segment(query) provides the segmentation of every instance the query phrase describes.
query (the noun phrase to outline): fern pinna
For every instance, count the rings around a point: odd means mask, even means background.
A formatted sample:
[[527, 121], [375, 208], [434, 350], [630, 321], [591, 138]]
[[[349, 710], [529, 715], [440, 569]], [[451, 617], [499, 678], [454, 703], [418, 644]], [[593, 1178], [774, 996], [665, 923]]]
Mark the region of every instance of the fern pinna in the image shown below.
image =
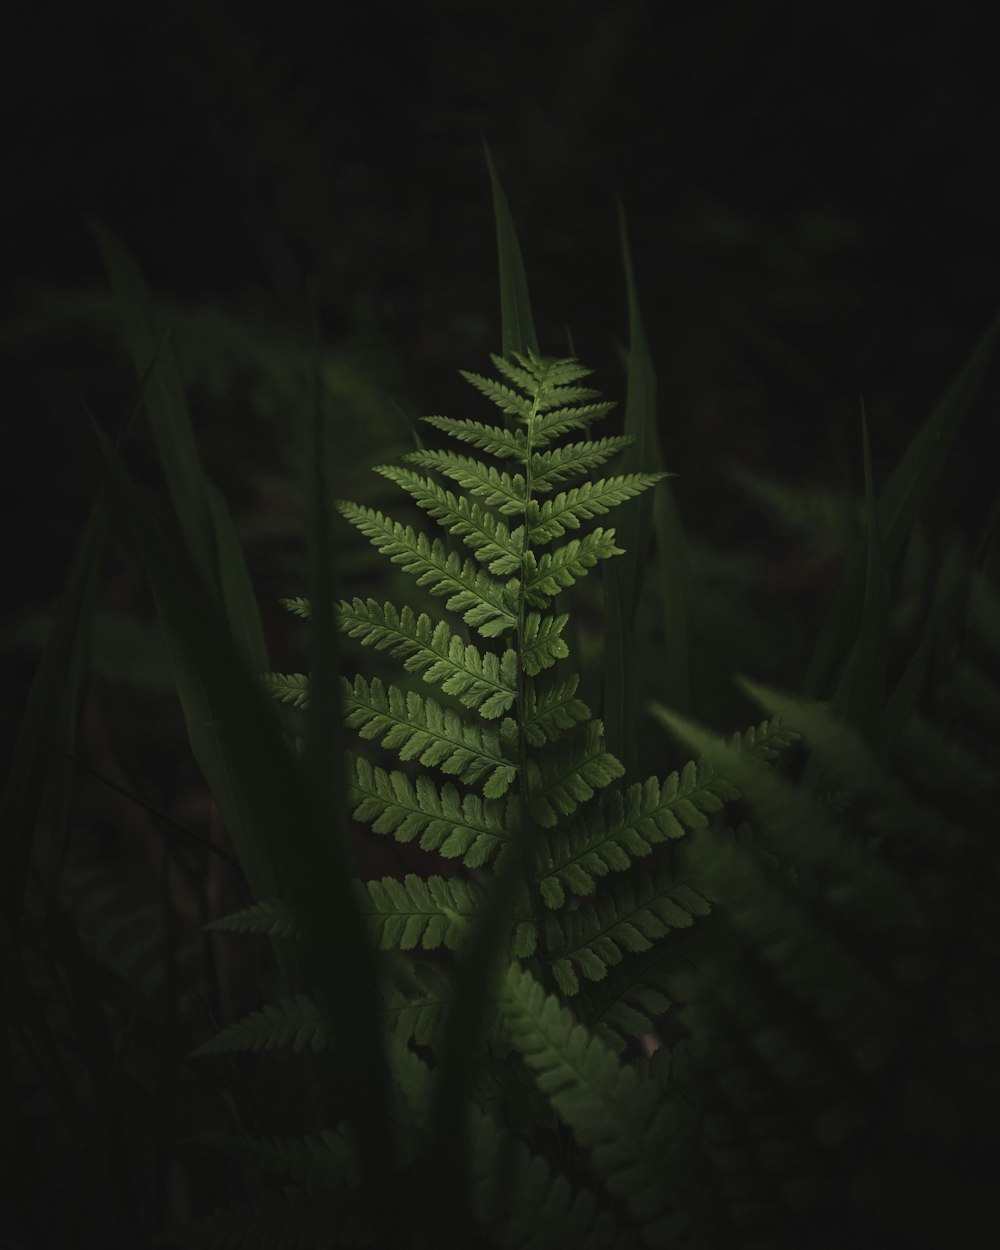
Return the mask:
[[[424, 420], [470, 450], [418, 450], [377, 471], [407, 492], [444, 532], [431, 535], [357, 503], [338, 502], [339, 513], [445, 606], [452, 617], [435, 620], [410, 606], [357, 598], [339, 604], [339, 627], [357, 642], [400, 659], [410, 679], [405, 688], [373, 678], [342, 679], [346, 723], [411, 766], [386, 770], [361, 753], [350, 760], [350, 799], [356, 821], [464, 865], [471, 874], [356, 881], [356, 895], [374, 943], [384, 952], [458, 950], [485, 908], [490, 873], [516, 875], [493, 1014], [471, 1124], [471, 1207], [489, 1243], [504, 1246], [618, 1245], [640, 1231], [654, 1245], [676, 1219], [670, 1181], [683, 1171], [692, 1115], [680, 1094], [681, 1049], [638, 1066], [620, 1061], [628, 1038], [649, 1034], [668, 1005], [660, 940], [710, 912], [709, 900], [671, 854], [669, 845], [740, 794], [706, 764], [690, 763], [664, 780], [626, 781], [622, 764], [605, 746], [602, 725], [580, 698], [556, 598], [602, 561], [620, 554], [613, 527], [587, 525], [654, 486], [664, 472], [590, 476], [633, 440], [582, 436], [614, 406], [580, 381], [590, 372], [575, 361], [526, 353], [492, 357], [498, 377], [463, 374], [506, 418], [501, 424], [436, 416]], [[399, 962], [387, 966], [383, 993], [389, 1053], [400, 1092], [400, 1157], [415, 1157], [434, 1071], [409, 1043], [434, 1047], [451, 995], [448, 960]], [[233, 1025], [202, 1050], [324, 1049], [330, 1034], [313, 1002], [299, 994]], [[306, 1143], [243, 1141], [243, 1152], [289, 1177], [351, 1186], [346, 1154], [329, 1132]], [[279, 901], [263, 901], [216, 924], [216, 928], [288, 936], [296, 922]], [[734, 740], [734, 747], [763, 761], [771, 758], [796, 735], [766, 722]], [[305, 708], [309, 698], [308, 676], [267, 674], [262, 685], [282, 702]], [[552, 1121], [552, 1111], [573, 1134], [577, 1156]], [[308, 619], [309, 602], [292, 598], [285, 606]]]

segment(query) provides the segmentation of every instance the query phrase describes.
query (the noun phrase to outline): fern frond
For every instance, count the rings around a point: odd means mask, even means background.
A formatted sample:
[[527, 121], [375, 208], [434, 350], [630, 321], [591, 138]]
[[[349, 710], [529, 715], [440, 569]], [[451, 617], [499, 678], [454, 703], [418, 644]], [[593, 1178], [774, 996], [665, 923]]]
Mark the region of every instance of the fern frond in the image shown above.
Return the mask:
[[727, 779], [720, 777], [707, 765], [689, 761], [679, 774], [675, 771], [662, 783], [652, 776], [643, 783], [633, 783], [624, 791], [616, 789], [601, 796], [598, 806], [582, 811], [563, 833], [540, 843], [538, 853], [540, 893], [549, 907], [563, 906], [566, 888], [579, 896], [593, 892], [596, 878], [627, 869], [634, 858], [648, 855], [655, 844], [684, 836], [685, 829], [701, 828], [707, 823], [707, 814], [721, 810], [724, 800], [739, 798], [739, 791]]
[[[514, 416], [525, 422], [529, 420], [535, 410], [533, 403], [504, 384], [470, 371], [459, 370], [460, 375], [477, 389], [506, 414]], [[531, 392], [534, 388], [533, 381], [524, 374], [525, 381], [519, 384]]]
[[[525, 353], [513, 352], [513, 357], [524, 372], [532, 378], [532, 388], [544, 399], [554, 392], [558, 397], [564, 393], [555, 388], [564, 387], [590, 375], [594, 372], [574, 358], [556, 358], [542, 356], [529, 350]], [[491, 353], [491, 359], [495, 366], [503, 371], [503, 366], [499, 363], [502, 358]]]
[[778, 757], [782, 751], [798, 742], [802, 736], [798, 730], [784, 724], [775, 716], [755, 726], [750, 726], [743, 730], [734, 732], [729, 738], [728, 746], [741, 752], [749, 758], [769, 762]]
[[568, 620], [568, 615], [564, 614], [554, 617], [543, 617], [537, 612], [526, 613], [521, 642], [521, 664], [528, 676], [535, 676], [543, 670], [550, 667], [559, 659], [567, 657], [569, 653], [568, 646], [560, 636]]
[[[503, 383], [463, 369], [460, 374], [505, 413], [530, 426], [532, 447], [542, 447], [567, 430], [582, 428], [608, 414], [616, 405], [610, 401], [582, 404], [578, 401], [600, 399], [600, 393], [590, 388], [571, 386], [571, 382], [590, 373], [575, 361], [514, 354], [520, 368], [498, 357], [491, 357], [496, 368], [528, 394], [526, 398]], [[458, 430], [449, 430], [459, 436]]]
[[451, 533], [461, 538], [473, 551], [477, 560], [488, 567], [489, 572], [496, 576], [508, 576], [520, 569], [524, 545], [524, 530], [522, 526], [512, 531], [501, 521], [469, 499], [459, 498], [433, 481], [408, 469], [390, 465], [377, 467], [376, 471], [404, 488], [423, 509]]
[[[452, 479], [471, 495], [481, 498], [487, 506], [494, 507], [504, 515], [522, 514], [526, 504], [525, 479], [521, 474], [510, 475], [471, 457], [449, 450], [425, 450], [407, 453], [401, 457], [406, 462], [415, 464], [425, 469], [432, 469]], [[542, 489], [533, 480], [533, 489]]]
[[308, 599], [301, 597], [283, 597], [279, 599], [280, 605], [307, 621], [311, 620], [311, 608]]
[[297, 931], [295, 920], [285, 904], [279, 901], [259, 900], [247, 907], [203, 925], [203, 929], [209, 931], [218, 931], [239, 934], [253, 934], [286, 938], [294, 936]]
[[589, 520], [636, 496], [666, 477], [666, 473], [637, 473], [629, 475], [589, 482], [535, 505], [529, 512], [529, 538], [531, 542], [543, 544], [563, 535], [569, 529], [578, 529], [582, 520]]
[[537, 557], [529, 550], [524, 557], [524, 594], [526, 601], [534, 606], [545, 607], [550, 599], [579, 580], [600, 560], [625, 553], [614, 542], [615, 529], [598, 528], [579, 539], [575, 539]]
[[686, 943], [672, 941], [610, 969], [600, 982], [587, 982], [580, 986], [576, 1000], [578, 1014], [591, 1028], [616, 1048], [622, 1047], [628, 1037], [639, 1038], [653, 1031], [657, 1022], [672, 1006], [670, 980], [683, 956]]
[[474, 785], [487, 778], [482, 792], [489, 798], [501, 798], [517, 776], [517, 767], [504, 754], [497, 729], [492, 726], [467, 722], [459, 713], [413, 691], [403, 692], [391, 686], [387, 689], [377, 677], [368, 683], [362, 675], [357, 675], [353, 687], [345, 679], [342, 700], [346, 723], [367, 740], [380, 740], [382, 746], [396, 751], [402, 761], [418, 759], [420, 763], [437, 767], [468, 785]]
[[554, 359], [516, 353], [514, 358], [519, 362], [518, 366], [501, 355], [491, 353], [490, 358], [496, 369], [524, 390], [540, 395], [542, 403], [550, 407], [553, 401], [546, 399], [553, 390], [557, 397], [555, 402], [564, 403], [600, 397], [600, 392], [589, 388], [570, 388], [570, 383], [591, 375], [593, 371], [575, 361]]
[[578, 407], [556, 409], [545, 413], [534, 423], [532, 441], [533, 447], [545, 447], [558, 437], [571, 430], [584, 429], [594, 422], [607, 416], [616, 406], [615, 401], [605, 401]]
[[639, 871], [609, 884], [595, 903], [585, 903], [575, 911], [566, 910], [545, 916], [546, 950], [552, 961], [553, 973], [564, 994], [573, 995], [579, 991], [577, 972], [593, 982], [602, 980], [610, 966], [620, 963], [625, 954], [646, 952], [669, 931], [690, 927], [695, 917], [707, 915], [711, 909], [708, 899], [689, 884], [678, 880], [669, 869], [659, 866], [655, 872]]
[[378, 510], [339, 500], [336, 505], [339, 512], [366, 535], [377, 549], [408, 572], [415, 575], [418, 584], [427, 586], [432, 595], [448, 596], [446, 606], [486, 637], [495, 637], [516, 627], [515, 607], [508, 586], [479, 569], [472, 560], [462, 561], [457, 553], [448, 551], [440, 539], [431, 540], [408, 525], [393, 521]]
[[491, 1243], [506, 1250], [560, 1250], [571, 1245], [576, 1250], [605, 1250], [606, 1246], [627, 1250], [639, 1243], [627, 1236], [608, 1211], [599, 1211], [591, 1191], [575, 1188], [565, 1175], [554, 1174], [547, 1160], [531, 1152], [527, 1145], [507, 1132], [488, 1115], [474, 1113], [472, 1123], [472, 1211], [478, 1221], [489, 1230]]
[[355, 883], [361, 913], [366, 917], [368, 932], [381, 950], [411, 950], [420, 945], [427, 951], [443, 946], [451, 950], [457, 949], [467, 932], [470, 922], [482, 909], [485, 896], [481, 887], [457, 877], [446, 879], [435, 875], [425, 879], [408, 873], [402, 881], [392, 878]]
[[440, 1035], [443, 1020], [451, 1005], [454, 995], [451, 984], [438, 969], [423, 963], [413, 965], [413, 972], [422, 989], [416, 993], [406, 993], [391, 987], [384, 992], [385, 1014], [396, 1046], [405, 1046], [411, 1039], [420, 1045], [427, 1045]]
[[601, 721], [591, 720], [574, 740], [560, 746], [540, 762], [528, 761], [528, 806], [532, 816], [542, 827], [553, 827], [558, 823], [559, 815], [569, 815], [582, 803], [593, 797], [596, 788], [606, 786], [624, 773], [624, 768], [618, 759], [604, 748], [603, 727]]
[[590, 718], [590, 708], [574, 696], [579, 684], [579, 676], [573, 675], [540, 691], [530, 684], [525, 693], [524, 715], [520, 726], [529, 745], [539, 747], [554, 741], [565, 731]]
[[353, 779], [349, 786], [349, 797], [354, 807], [354, 819], [367, 823], [376, 833], [392, 833], [398, 842], [408, 842], [420, 835], [420, 846], [426, 850], [436, 850], [447, 859], [461, 857], [469, 867], [481, 867], [498, 855], [511, 836], [505, 822], [505, 801], [467, 794], [463, 797], [449, 782], [440, 789], [425, 775], [414, 781], [401, 772], [388, 773], [360, 757], [353, 760]]
[[309, 1185], [325, 1186], [342, 1185], [357, 1186], [360, 1180], [356, 1146], [348, 1122], [343, 1120], [337, 1129], [297, 1138], [260, 1137], [247, 1134], [205, 1133], [188, 1139], [191, 1143], [208, 1146], [241, 1159], [275, 1175]]
[[643, 1222], [656, 1218], [670, 1202], [673, 1177], [665, 1166], [667, 1151], [684, 1129], [682, 1111], [652, 1078], [642, 1079], [635, 1066], [622, 1066], [613, 1050], [574, 1020], [572, 1014], [527, 971], [512, 965], [500, 985], [498, 1004], [506, 1031], [532, 1070], [560, 1119], [573, 1130], [576, 1140], [588, 1151], [593, 1170], [603, 1177], [610, 1192], [624, 1201], [634, 1217]]
[[329, 1019], [315, 1000], [306, 995], [299, 994], [250, 1013], [191, 1052], [195, 1056], [223, 1053], [265, 1051], [283, 1049], [321, 1051], [330, 1049], [332, 1036]]
[[297, 673], [287, 674], [268, 672], [257, 676], [258, 683], [263, 691], [283, 703], [301, 709], [308, 707], [309, 701], [308, 690], [309, 680], [306, 675]]
[[429, 416], [421, 419], [434, 427], [460, 440], [471, 444], [499, 458], [515, 459], [524, 465], [527, 459], [527, 443], [523, 430], [509, 431], [502, 427], [488, 425], [469, 419], [457, 419], [440, 416]]
[[[707, 825], [707, 815], [721, 810], [724, 802], [741, 798], [741, 790], [712, 763], [691, 761], [660, 784], [656, 778], [602, 795], [599, 808], [581, 810], [559, 838], [541, 841], [536, 860], [540, 870], [539, 889], [549, 907], [563, 906], [566, 889], [582, 896], [593, 891], [596, 878], [629, 868], [633, 857], [645, 857], [658, 842], [683, 837], [686, 829], [699, 829]], [[752, 760], [770, 761], [801, 736], [774, 718], [731, 735], [730, 746]]]
[[[531, 464], [533, 493], [546, 493], [566, 478], [582, 474], [603, 463], [635, 443], [635, 435], [622, 435], [593, 440], [586, 440], [533, 454]], [[521, 511], [524, 505], [522, 501], [516, 510]]]
[[476, 709], [485, 719], [494, 719], [504, 714], [514, 703], [517, 687], [517, 655], [512, 649], [499, 656], [491, 652], [483, 653], [453, 634], [446, 622], [433, 623], [425, 613], [417, 617], [407, 605], [399, 612], [393, 605], [355, 598], [351, 603], [341, 602], [337, 622], [348, 635], [397, 657], [406, 657], [404, 665], [407, 671], [420, 674], [425, 681], [440, 684], [446, 693], [454, 695], [464, 706]]

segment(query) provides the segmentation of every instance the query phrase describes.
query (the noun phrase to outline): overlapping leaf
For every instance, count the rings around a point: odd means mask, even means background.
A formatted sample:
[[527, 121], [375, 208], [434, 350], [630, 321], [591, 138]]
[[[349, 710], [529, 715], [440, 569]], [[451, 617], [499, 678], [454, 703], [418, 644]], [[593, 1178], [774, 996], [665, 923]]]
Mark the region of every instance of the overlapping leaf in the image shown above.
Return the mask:
[[604, 787], [623, 774], [623, 769], [619, 761], [604, 748], [601, 721], [591, 720], [572, 740], [558, 746], [540, 761], [530, 761], [528, 767], [528, 805], [531, 816], [545, 829], [557, 826], [560, 816], [568, 816], [582, 803], [593, 797], [596, 788]]
[[484, 799], [472, 793], [462, 796], [450, 782], [439, 789], [429, 777], [419, 776], [415, 781], [399, 771], [388, 772], [357, 756], [353, 762], [353, 778], [349, 786], [349, 797], [354, 806], [354, 818], [371, 826], [376, 833], [392, 833], [398, 842], [408, 842], [419, 836], [421, 848], [436, 851], [447, 858], [461, 857], [470, 867], [479, 867], [494, 859], [510, 839], [503, 800]]
[[483, 653], [454, 634], [446, 622], [433, 623], [426, 614], [417, 615], [407, 605], [398, 611], [393, 605], [355, 598], [351, 603], [341, 602], [337, 621], [344, 631], [364, 644], [405, 659], [404, 667], [410, 672], [419, 673], [425, 681], [440, 684], [446, 693], [454, 695], [464, 706], [477, 709], [485, 719], [494, 719], [504, 714], [513, 704], [516, 696], [516, 652], [507, 649], [501, 657], [492, 652]]
[[516, 627], [514, 607], [506, 585], [478, 568], [472, 560], [462, 561], [456, 552], [449, 552], [440, 539], [431, 540], [408, 525], [393, 521], [378, 510], [340, 501], [338, 510], [368, 537], [376, 547], [406, 571], [415, 575], [418, 584], [427, 586], [431, 594], [447, 596], [446, 605], [450, 610], [460, 613], [465, 621], [486, 637], [495, 637]]
[[612, 508], [643, 492], [667, 475], [663, 473], [637, 473], [631, 475], [588, 482], [569, 491], [562, 492], [529, 510], [529, 536], [531, 543], [545, 544], [562, 535], [569, 529], [578, 529], [582, 521], [607, 513]]

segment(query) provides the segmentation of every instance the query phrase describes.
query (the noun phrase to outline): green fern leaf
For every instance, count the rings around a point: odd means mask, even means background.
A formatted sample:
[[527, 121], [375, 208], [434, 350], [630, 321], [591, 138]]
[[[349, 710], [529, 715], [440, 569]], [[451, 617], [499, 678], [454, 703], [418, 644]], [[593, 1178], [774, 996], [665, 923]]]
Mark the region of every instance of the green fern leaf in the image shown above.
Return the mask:
[[568, 615], [564, 614], [554, 617], [542, 617], [539, 613], [531, 612], [526, 614], [522, 632], [521, 661], [525, 672], [530, 676], [535, 676], [544, 669], [551, 667], [556, 661], [569, 655], [569, 648], [560, 636], [568, 620]]
[[656, 1023], [672, 1006], [672, 978], [691, 945], [704, 935], [707, 922], [703, 921], [691, 933], [674, 937], [670, 942], [657, 945], [644, 955], [638, 955], [609, 970], [599, 982], [577, 983], [576, 1009], [580, 1017], [614, 1046], [623, 1045], [626, 1037], [641, 1037], [655, 1030]]
[[[504, 384], [469, 371], [459, 370], [460, 374], [505, 413], [516, 417], [525, 422], [529, 421], [535, 408], [531, 401], [525, 398]], [[532, 389], [532, 381], [525, 375], [525, 389]]]
[[537, 748], [555, 740], [565, 731], [590, 718], [591, 714], [587, 706], [574, 696], [579, 684], [579, 676], [573, 675], [540, 691], [531, 686], [525, 692], [524, 715], [521, 728], [529, 745]]
[[534, 447], [544, 447], [554, 439], [571, 430], [583, 429], [592, 423], [608, 415], [617, 406], [612, 400], [573, 408], [562, 408], [546, 412], [535, 424], [532, 443]]
[[457, 949], [467, 932], [470, 922], [484, 907], [484, 891], [474, 883], [456, 877], [448, 879], [435, 876], [424, 879], [408, 873], [402, 881], [392, 878], [355, 884], [362, 914], [367, 917], [368, 933], [382, 950], [411, 950], [420, 945], [427, 951], [443, 946], [451, 950]]
[[600, 392], [588, 387], [572, 387], [570, 383], [591, 374], [591, 370], [575, 361], [542, 358], [530, 352], [523, 355], [515, 352], [514, 357], [518, 364], [500, 355], [491, 353], [490, 358], [495, 367], [516, 385], [538, 397], [538, 411], [545, 411], [557, 404], [574, 403], [584, 399], [602, 398]]
[[622, 1066], [612, 1049], [583, 1026], [525, 970], [513, 965], [501, 982], [498, 1003], [505, 1028], [562, 1121], [573, 1130], [576, 1140], [588, 1151], [591, 1164], [613, 1194], [624, 1201], [635, 1218], [647, 1222], [661, 1213], [671, 1200], [671, 1177], [664, 1167], [666, 1145], [681, 1131], [683, 1114], [652, 1078], [642, 1079], [634, 1066]]
[[449, 1010], [454, 996], [451, 984], [436, 968], [423, 963], [413, 965], [413, 972], [420, 986], [418, 993], [406, 993], [391, 987], [385, 992], [385, 1011], [394, 1043], [398, 1046], [405, 1046], [411, 1039], [420, 1045], [428, 1045], [439, 1035], [445, 1016]]
[[542, 827], [553, 827], [558, 823], [559, 815], [570, 815], [580, 804], [593, 797], [596, 787], [606, 786], [623, 774], [624, 768], [615, 757], [604, 749], [603, 727], [600, 721], [589, 721], [575, 740], [562, 745], [539, 763], [530, 760], [528, 767], [528, 800], [530, 813]]
[[490, 1232], [492, 1244], [507, 1250], [560, 1250], [571, 1245], [576, 1250], [603, 1250], [611, 1246], [624, 1250], [637, 1245], [607, 1211], [599, 1211], [592, 1193], [586, 1189], [575, 1189], [566, 1175], [554, 1174], [548, 1162], [498, 1125], [490, 1116], [479, 1113], [473, 1116], [472, 1146], [473, 1214]]
[[279, 603], [288, 610], [306, 620], [311, 620], [311, 610], [309, 602], [305, 597], [284, 597], [279, 599]]
[[527, 443], [523, 430], [509, 431], [502, 427], [492, 426], [468, 419], [456, 419], [440, 416], [430, 416], [422, 418], [428, 424], [460, 440], [476, 446], [490, 454], [502, 458], [513, 458], [524, 464], [527, 459]]
[[360, 1180], [356, 1149], [348, 1121], [343, 1121], [337, 1129], [299, 1138], [276, 1138], [258, 1137], [247, 1134], [205, 1133], [188, 1139], [192, 1144], [202, 1144], [243, 1159], [273, 1174], [306, 1184], [321, 1186], [345, 1185], [357, 1186]]
[[547, 543], [562, 535], [569, 529], [578, 529], [582, 521], [607, 512], [612, 508], [641, 493], [669, 475], [665, 473], [638, 473], [630, 475], [598, 480], [559, 494], [529, 511], [529, 540], [533, 543]]
[[440, 789], [428, 778], [422, 775], [414, 781], [401, 772], [388, 773], [358, 756], [353, 762], [354, 777], [348, 789], [355, 819], [367, 823], [376, 833], [392, 833], [398, 842], [410, 842], [419, 835], [421, 848], [436, 851], [447, 858], [461, 857], [469, 867], [480, 867], [495, 858], [512, 836], [506, 823], [504, 800], [483, 799], [473, 794], [462, 795], [448, 782]]
[[432, 623], [426, 613], [417, 617], [407, 605], [400, 612], [390, 604], [381, 605], [370, 599], [366, 602], [356, 598], [351, 603], [341, 602], [338, 619], [341, 629], [362, 643], [406, 658], [404, 666], [409, 672], [419, 673], [425, 681], [441, 684], [444, 691], [457, 697], [464, 706], [477, 709], [485, 719], [494, 719], [504, 714], [515, 702], [517, 654], [509, 648], [502, 656], [481, 652], [454, 634], [445, 622]]
[[462, 615], [465, 622], [487, 637], [495, 637], [516, 627], [515, 609], [507, 586], [476, 567], [470, 559], [463, 563], [457, 553], [448, 552], [441, 540], [431, 540], [408, 525], [393, 521], [377, 510], [340, 500], [336, 506], [341, 514], [364, 533], [380, 551], [408, 572], [416, 575], [417, 584], [427, 586], [432, 595], [447, 595], [446, 607]]
[[[586, 440], [533, 454], [531, 462], [532, 493], [546, 493], [567, 478], [580, 475], [605, 462], [635, 443], [635, 435], [622, 435], [595, 440]], [[524, 501], [522, 497], [515, 511], [524, 511]]]
[[690, 927], [696, 917], [707, 915], [711, 909], [709, 901], [689, 884], [676, 880], [672, 872], [658, 866], [657, 872], [640, 871], [609, 885], [596, 903], [585, 903], [578, 910], [546, 915], [546, 948], [553, 961], [553, 970], [561, 989], [568, 995], [575, 994], [579, 987], [575, 970], [591, 981], [603, 980], [609, 966], [617, 965], [626, 954], [645, 952], [671, 930]]
[[386, 688], [377, 677], [370, 682], [358, 674], [352, 687], [345, 679], [342, 700], [347, 725], [358, 731], [363, 738], [381, 741], [382, 746], [396, 751], [403, 761], [417, 759], [422, 764], [435, 766], [468, 785], [477, 785], [485, 776], [484, 796], [500, 798], [516, 778], [517, 768], [504, 754], [498, 730], [492, 726], [468, 722], [456, 712], [412, 691], [404, 693], [393, 687]]
[[506, 577], [520, 569], [524, 545], [524, 527], [512, 531], [501, 521], [469, 499], [456, 497], [452, 492], [410, 470], [396, 466], [380, 466], [375, 470], [404, 488], [421, 507], [451, 533], [461, 538], [473, 551], [477, 560], [488, 567], [489, 572], [499, 577]]
[[[684, 837], [685, 829], [704, 828], [708, 815], [721, 810], [724, 802], [740, 798], [740, 789], [707, 762], [687, 762], [680, 774], [674, 772], [661, 784], [654, 778], [602, 796], [599, 808], [582, 810], [558, 838], [540, 841], [536, 857], [541, 895], [551, 908], [564, 905], [566, 888], [579, 895], [591, 894], [597, 878], [629, 868], [633, 858], [648, 855], [653, 846], [668, 839]], [[751, 759], [771, 760], [800, 736], [774, 719], [732, 735], [730, 745]]]
[[321, 1051], [330, 1049], [332, 1034], [329, 1020], [316, 1001], [306, 995], [300, 994], [252, 1012], [191, 1052], [195, 1056], [212, 1054], [283, 1049]]
[[537, 557], [530, 550], [524, 557], [524, 593], [526, 601], [535, 606], [545, 607], [550, 599], [579, 580], [600, 560], [624, 553], [614, 542], [614, 529], [599, 528], [579, 539], [575, 539]]
[[297, 928], [293, 917], [284, 903], [278, 901], [260, 900], [236, 912], [208, 923], [202, 927], [207, 931], [219, 931], [240, 934], [256, 934], [277, 937], [290, 937], [295, 935]]
[[566, 888], [581, 896], [593, 892], [596, 878], [629, 868], [633, 858], [647, 856], [657, 843], [684, 836], [685, 828], [700, 828], [706, 823], [706, 813], [720, 810], [724, 799], [738, 798], [738, 791], [727, 780], [717, 777], [709, 767], [688, 762], [680, 774], [674, 772], [662, 783], [651, 777], [646, 782], [604, 794], [598, 807], [582, 811], [561, 837], [539, 844], [540, 892], [550, 908], [564, 904]]
[[[448, 450], [407, 452], [401, 459], [427, 469], [432, 469], [452, 479], [471, 495], [481, 498], [487, 506], [494, 507], [504, 515], [523, 514], [526, 502], [525, 479], [521, 474], [509, 475], [470, 457]], [[539, 489], [533, 481], [533, 489]]]
[[283, 674], [270, 672], [258, 675], [258, 681], [263, 691], [283, 703], [302, 709], [308, 707], [308, 677], [302, 674]]

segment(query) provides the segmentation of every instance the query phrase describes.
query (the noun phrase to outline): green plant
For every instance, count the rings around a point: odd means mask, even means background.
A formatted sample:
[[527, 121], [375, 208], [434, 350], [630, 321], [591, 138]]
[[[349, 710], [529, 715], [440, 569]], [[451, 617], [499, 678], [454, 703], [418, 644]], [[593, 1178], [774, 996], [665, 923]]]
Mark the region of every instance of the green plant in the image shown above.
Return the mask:
[[[738, 676], [739, 687], [769, 718], [721, 740], [681, 711], [693, 707], [686, 661], [690, 585], [699, 575], [658, 457], [652, 375], [623, 231], [630, 305], [629, 384], [623, 435], [585, 437], [607, 410], [574, 360], [539, 355], [516, 237], [494, 175], [504, 323], [496, 378], [465, 375], [504, 415], [504, 423], [430, 418], [461, 450], [421, 449], [380, 470], [444, 530], [390, 521], [377, 509], [341, 502], [340, 513], [416, 583], [401, 604], [334, 596], [319, 395], [312, 411], [308, 594], [285, 604], [310, 624], [310, 675], [271, 673], [252, 591], [225, 501], [201, 469], [169, 347], [157, 335], [136, 269], [110, 237], [101, 237], [125, 326], [175, 516], [166, 522], [99, 431], [107, 474], [33, 692], [4, 806], [4, 982], [68, 1123], [74, 1125], [74, 1082], [14, 944], [32, 879], [36, 810], [68, 807], [63, 774], [48, 765], [70, 743], [110, 498], [128, 524], [149, 576], [194, 754], [214, 795], [253, 901], [207, 928], [270, 938], [281, 985], [276, 999], [201, 1043], [190, 1066], [219, 1074], [241, 1132], [203, 1132], [188, 1151], [215, 1149], [288, 1183], [161, 1235], [188, 1246], [778, 1246], [859, 1244], [867, 1237], [938, 1245], [946, 1230], [989, 1217], [987, 1164], [1000, 1114], [995, 1058], [1000, 1025], [990, 987], [998, 935], [991, 899], [997, 871], [1000, 599], [987, 572], [988, 529], [974, 562], [959, 541], [928, 540], [918, 516], [1000, 333], [995, 324], [877, 495], [863, 419], [864, 503], [830, 507], [817, 491], [778, 490], [744, 473], [735, 478], [788, 522], [814, 526], [844, 553], [843, 575], [798, 697]], [[653, 539], [671, 705], [643, 706], [693, 756], [664, 779], [635, 780], [636, 678], [630, 648]], [[233, 1054], [298, 1050], [314, 1106], [296, 1137], [257, 1114]], [[572, 590], [599, 563], [606, 571], [599, 721], [579, 696]], [[355, 877], [351, 818], [439, 855], [439, 872], [367, 881]], [[123, 1028], [87, 1142], [110, 1134], [139, 1007], [112, 1000]], [[98, 1168], [83, 1147], [60, 1234], [67, 1245]], [[341, 678], [338, 632], [364, 645], [380, 671]], [[623, 463], [605, 479], [593, 472], [619, 454]], [[368, 744], [347, 753], [345, 727]]]

